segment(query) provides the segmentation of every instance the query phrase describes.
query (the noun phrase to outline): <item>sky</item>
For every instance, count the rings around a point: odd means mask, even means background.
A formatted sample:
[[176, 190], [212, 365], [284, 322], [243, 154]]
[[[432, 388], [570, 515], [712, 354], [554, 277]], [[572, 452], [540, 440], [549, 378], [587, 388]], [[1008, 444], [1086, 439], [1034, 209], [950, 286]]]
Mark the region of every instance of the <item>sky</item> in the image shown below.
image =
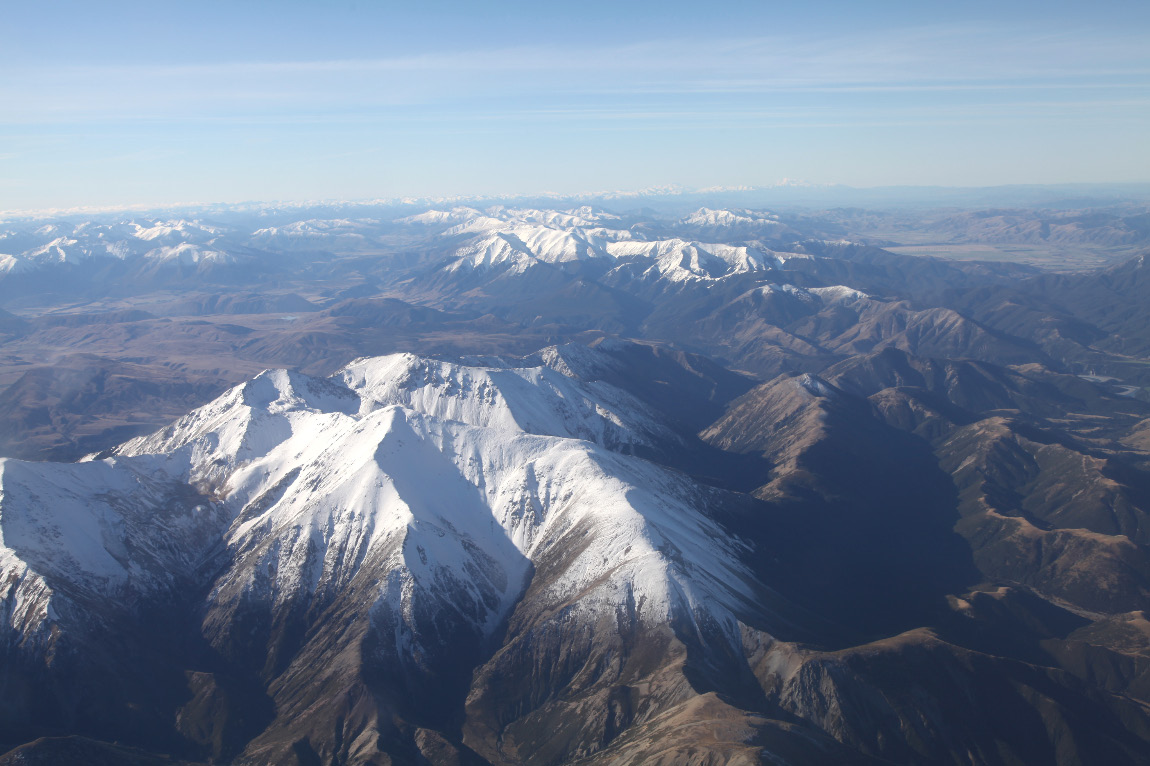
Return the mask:
[[1150, 181], [1150, 2], [880, 2], [648, 2], [518, 2], [232, 0], [228, 2], [0, 0], [0, 210], [248, 201], [287, 201], [584, 192], [660, 187], [767, 186], [788, 178], [814, 184], [976, 186]]

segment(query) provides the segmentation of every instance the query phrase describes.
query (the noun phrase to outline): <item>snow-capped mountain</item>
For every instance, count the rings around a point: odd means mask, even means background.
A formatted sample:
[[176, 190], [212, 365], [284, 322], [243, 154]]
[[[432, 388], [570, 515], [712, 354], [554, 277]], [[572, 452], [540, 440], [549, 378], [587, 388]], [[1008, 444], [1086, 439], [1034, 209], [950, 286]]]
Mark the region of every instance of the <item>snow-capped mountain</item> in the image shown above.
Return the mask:
[[[220, 497], [239, 521], [228, 534], [227, 544], [243, 552], [244, 572], [263, 568], [253, 549], [290, 557], [273, 567], [290, 579], [282, 598], [295, 594], [294, 588], [335, 588], [355, 576], [354, 563], [384, 555], [382, 566], [404, 592], [433, 594], [451, 604], [475, 573], [509, 558], [509, 543], [517, 550], [518, 569], [491, 574], [500, 587], [478, 585], [468, 611], [483, 625], [498, 622], [523, 588], [526, 562], [545, 556], [575, 527], [594, 527], [596, 542], [575, 562], [579, 565], [554, 584], [556, 598], [567, 598], [602, 578], [599, 562], [610, 561], [617, 576], [602, 586], [607, 609], [618, 605], [609, 594], [631, 592], [662, 620], [674, 609], [736, 608], [743, 571], [713, 524], [682, 498], [706, 493], [652, 465], [611, 452], [675, 436], [633, 397], [604, 383], [587, 385], [547, 368], [477, 368], [403, 355], [357, 361], [327, 381], [281, 371], [267, 372], [154, 435], [125, 443], [109, 461], [163, 460], [163, 473]], [[677, 565], [657, 552], [668, 547], [693, 554]], [[436, 582], [451, 584], [448, 593], [435, 593]]]
[[0, 257], [0, 273], [12, 274], [50, 271], [54, 268], [66, 267], [99, 268], [105, 263], [138, 264], [149, 269], [161, 263], [185, 265], [232, 263], [237, 259], [229, 251], [236, 245], [228, 240], [229, 229], [198, 221], [199, 220], [130, 220], [113, 223], [89, 222], [49, 225], [7, 237], [15, 245], [25, 245], [20, 251]]
[[[652, 283], [674, 288], [682, 284], [712, 281], [739, 274], [776, 269], [789, 258], [811, 256], [772, 250], [758, 242], [745, 245], [716, 244], [673, 237], [652, 239], [648, 232], [632, 230], [622, 218], [586, 207], [564, 212], [495, 208], [483, 212], [457, 208], [450, 211], [433, 211], [401, 220], [410, 223], [446, 226], [440, 236], [465, 240], [455, 247], [443, 270], [449, 274], [472, 275], [471, 279], [505, 279], [510, 275], [524, 275], [538, 265], [566, 268], [585, 267], [600, 275], [606, 284], [650, 290]], [[723, 211], [706, 210], [679, 223], [722, 225], [750, 222], [777, 225], [776, 217], [765, 215], [754, 219]], [[468, 290], [475, 286], [467, 281]]]
[[252, 232], [246, 243], [266, 251], [327, 250], [339, 249], [348, 250], [358, 250], [376, 246], [381, 223], [374, 219], [339, 219], [311, 219], [293, 222], [283, 226], [264, 227]]
[[736, 211], [701, 208], [693, 213], [680, 219], [679, 223], [683, 225], [713, 227], [761, 224], [771, 226], [781, 226], [778, 215], [756, 211]]
[[[35, 664], [53, 649], [82, 658], [96, 631], [123, 629], [124, 616], [181, 591], [202, 591], [203, 638], [235, 662], [283, 641], [283, 624], [355, 603], [353, 622], [373, 637], [374, 657], [413, 679], [439, 677], [463, 646], [488, 646], [514, 615], [565, 635], [616, 636], [621, 614], [643, 631], [672, 624], [717, 663], [739, 649], [741, 620], [765, 620], [761, 585], [743, 561], [750, 549], [710, 517], [725, 495], [630, 454], [637, 446], [678, 439], [647, 406], [619, 388], [574, 377], [569, 363], [586, 367], [594, 353], [549, 351], [533, 366], [476, 366], [402, 355], [358, 360], [327, 380], [276, 369], [263, 373], [156, 433], [130, 441], [110, 453], [73, 465], [0, 460], [0, 528], [5, 640]], [[331, 646], [280, 657], [289, 676], [310, 651], [332, 652]], [[116, 599], [127, 612], [108, 615], [106, 600]]]
[[653, 242], [619, 242], [609, 244], [608, 251], [616, 258], [628, 262], [619, 267], [619, 271], [628, 270], [638, 272], [642, 278], [655, 278], [671, 282], [716, 280], [724, 277], [747, 272], [764, 271], [776, 268], [786, 260], [789, 254], [776, 254], [764, 248], [690, 242], [678, 238]]
[[580, 232], [572, 232], [540, 226], [516, 226], [477, 237], [455, 251], [453, 261], [445, 267], [449, 272], [487, 270], [494, 268], [503, 268], [522, 273], [536, 263], [559, 264], [584, 261], [608, 257], [600, 242]]
[[[64, 267], [99, 268], [103, 262], [120, 262], [128, 271], [140, 267], [152, 279], [160, 268], [177, 269], [174, 274], [215, 273], [224, 267], [238, 268], [246, 262], [257, 274], [280, 265], [273, 254], [373, 253], [390, 252], [392, 232], [416, 229], [431, 232], [442, 241], [447, 260], [441, 267], [450, 274], [524, 274], [539, 264], [571, 269], [587, 263], [593, 272], [620, 269], [613, 281], [665, 282], [670, 285], [772, 268], [788, 256], [765, 246], [760, 240], [780, 241], [778, 233], [797, 234], [781, 224], [775, 214], [703, 209], [677, 222], [665, 234], [634, 226], [630, 219], [588, 205], [561, 211], [496, 206], [482, 210], [462, 206], [428, 211], [391, 220], [380, 218], [306, 218], [252, 228], [193, 219], [132, 218], [111, 222], [58, 223], [4, 233], [0, 240], [0, 278]], [[745, 225], [757, 226], [744, 245], [720, 244]], [[694, 239], [700, 234], [715, 234], [714, 241]], [[671, 234], [676, 225], [688, 236]]]
[[422, 213], [397, 219], [397, 223], [433, 226], [446, 226], [445, 233], [453, 235], [477, 232], [487, 229], [498, 229], [509, 225], [538, 226], [562, 229], [616, 229], [622, 220], [620, 216], [589, 206], [583, 206], [567, 210], [543, 210], [531, 208], [511, 208], [496, 206], [482, 211], [478, 209], [467, 207], [456, 207], [449, 210], [432, 209]]

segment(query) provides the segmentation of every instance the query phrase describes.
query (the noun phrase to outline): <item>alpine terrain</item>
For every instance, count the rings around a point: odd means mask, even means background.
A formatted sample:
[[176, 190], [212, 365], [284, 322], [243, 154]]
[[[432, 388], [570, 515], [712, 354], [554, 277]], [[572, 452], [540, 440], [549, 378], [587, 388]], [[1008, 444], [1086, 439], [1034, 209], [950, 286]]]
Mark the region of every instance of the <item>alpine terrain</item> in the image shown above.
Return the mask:
[[[1140, 210], [780, 211], [668, 197], [560, 205], [557, 200], [174, 211], [165, 216], [9, 221], [0, 226], [0, 693], [0, 764], [487, 764], [491, 766], [697, 766], [727, 764], [1150, 764], [1150, 271]], [[936, 258], [908, 252], [925, 238], [1050, 246], [1048, 262]], [[1065, 269], [1066, 246], [1090, 250], [1090, 268]]]

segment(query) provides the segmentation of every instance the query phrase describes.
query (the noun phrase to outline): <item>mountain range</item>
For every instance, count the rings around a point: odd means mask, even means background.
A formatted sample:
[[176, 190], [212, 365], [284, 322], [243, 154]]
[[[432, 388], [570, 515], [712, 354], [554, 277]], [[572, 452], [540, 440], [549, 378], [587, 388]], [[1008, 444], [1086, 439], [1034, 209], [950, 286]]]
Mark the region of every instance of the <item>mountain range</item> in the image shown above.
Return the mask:
[[673, 213], [587, 205], [562, 209], [448, 207], [343, 218], [274, 210], [203, 219], [11, 222], [0, 236], [0, 523], [1, 764], [109, 763], [488, 764], [1141, 764], [1150, 762], [1150, 341], [1148, 266], [1133, 240], [1112, 241], [1114, 265], [1071, 273], [1006, 262], [951, 260], [892, 253], [841, 214], [710, 207]]

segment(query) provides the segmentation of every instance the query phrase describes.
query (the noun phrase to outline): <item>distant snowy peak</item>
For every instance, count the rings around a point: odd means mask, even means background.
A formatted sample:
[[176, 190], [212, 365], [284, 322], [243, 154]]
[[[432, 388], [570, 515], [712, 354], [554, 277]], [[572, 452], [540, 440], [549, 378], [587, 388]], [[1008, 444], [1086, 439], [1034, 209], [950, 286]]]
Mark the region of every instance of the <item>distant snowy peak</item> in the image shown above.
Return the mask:
[[253, 232], [253, 236], [274, 235], [299, 236], [325, 236], [333, 234], [343, 234], [356, 233], [373, 228], [378, 222], [373, 219], [341, 219], [308, 219], [294, 222], [283, 226], [262, 228]]
[[43, 264], [59, 263], [57, 264], [77, 263], [88, 259], [102, 250], [106, 252], [106, 248], [93, 249], [92, 247], [82, 244], [76, 239], [65, 237], [57, 237], [49, 242], [24, 253], [24, 259], [34, 263]]
[[736, 211], [721, 209], [717, 210], [706, 208], [701, 208], [690, 215], [679, 220], [680, 225], [707, 227], [728, 227], [753, 225], [776, 226], [782, 226], [777, 215], [771, 213], [741, 210]]
[[144, 257], [155, 262], [170, 263], [185, 265], [196, 265], [214, 263], [235, 263], [235, 258], [231, 254], [217, 250], [208, 249], [201, 246], [189, 243], [182, 243], [174, 246], [164, 246], [150, 250], [144, 253]]
[[494, 228], [486, 224], [492, 219], [477, 219], [466, 226], [480, 226], [484, 233], [456, 249], [452, 260], [444, 267], [448, 272], [475, 271], [496, 268], [523, 273], [537, 263], [558, 264], [595, 261], [620, 265], [630, 264], [656, 277], [674, 282], [719, 279], [735, 274], [775, 269], [795, 254], [777, 254], [765, 248], [745, 245], [709, 244], [675, 238], [651, 241], [634, 239], [631, 232], [621, 230], [562, 228], [539, 224], [508, 224], [500, 221]]
[[[543, 263], [596, 280], [618, 266], [621, 270], [612, 286], [635, 281], [681, 284], [712, 281], [743, 273], [773, 270], [796, 254], [774, 252], [762, 243], [782, 241], [777, 232], [787, 229], [772, 212], [702, 208], [680, 220], [631, 225], [634, 221], [589, 205], [561, 210], [497, 206], [484, 209], [458, 204], [391, 220], [352, 217], [304, 218], [246, 231], [194, 219], [127, 218], [113, 223], [60, 223], [4, 233], [0, 239], [0, 277], [71, 264], [98, 264], [101, 258], [123, 261], [128, 270], [140, 267], [159, 277], [161, 263], [179, 267], [169, 275], [187, 276], [192, 268], [209, 272], [221, 264], [256, 263], [262, 254], [297, 253], [307, 256], [321, 253], [378, 254], [394, 250], [396, 226], [419, 226], [439, 243], [413, 259], [434, 258], [450, 247], [450, 255], [439, 273], [493, 275], [527, 273]], [[751, 226], [736, 244], [714, 244], [735, 236], [739, 226]], [[689, 236], [667, 237], [678, 226], [695, 228]]]
[[470, 217], [442, 231], [441, 235], [445, 237], [464, 237], [464, 236], [497, 232], [507, 228], [512, 224], [503, 219], [480, 214], [474, 217]]
[[[0, 277], [61, 265], [88, 263], [104, 258], [148, 265], [164, 263], [192, 266], [245, 262], [256, 255], [253, 250], [269, 253], [371, 253], [388, 251], [395, 226], [417, 226], [455, 248], [448, 272], [487, 270], [525, 272], [539, 264], [559, 265], [595, 261], [607, 267], [635, 260], [641, 274], [674, 282], [720, 279], [728, 275], [773, 268], [784, 259], [758, 242], [778, 239], [776, 230], [787, 230], [773, 213], [702, 208], [677, 222], [631, 226], [631, 220], [589, 205], [565, 209], [495, 206], [484, 209], [458, 204], [390, 220], [351, 217], [305, 218], [246, 231], [193, 218], [140, 218], [106, 222], [56, 223], [31, 229], [7, 231], [0, 235], [0, 249], [9, 256], [0, 262]], [[710, 235], [722, 242], [727, 229], [753, 225], [760, 228], [745, 234], [739, 245], [708, 244]], [[663, 226], [694, 226], [697, 232], [683, 238], [660, 238]]]
[[672, 282], [720, 279], [735, 274], [770, 270], [779, 266], [781, 262], [771, 251], [752, 247], [717, 244], [707, 244], [676, 239], [648, 242], [639, 241], [607, 243], [604, 248], [618, 260], [632, 260], [641, 264], [650, 262], [646, 270]]
[[844, 316], [866, 317], [875, 316], [890, 308], [886, 302], [846, 286], [804, 287], [789, 283], [773, 281], [759, 284], [743, 291], [724, 305], [721, 314], [744, 317], [744, 321], [765, 323], [778, 326], [785, 326], [819, 314], [832, 319], [836, 314], [827, 312], [845, 311]]
[[564, 211], [523, 208], [506, 208], [497, 206], [483, 211], [466, 207], [457, 207], [447, 210], [433, 210], [397, 219], [397, 223], [415, 225], [447, 227], [441, 233], [446, 236], [459, 236], [496, 231], [519, 227], [544, 227], [557, 230], [595, 230], [606, 239], [627, 236], [626, 230], [617, 228], [620, 218], [615, 215], [586, 206]]
[[826, 302], [839, 302], [848, 303], [871, 299], [871, 296], [864, 292], [844, 285], [836, 285], [825, 287], [817, 287], [807, 288], [808, 292], [819, 297]]
[[[76, 224], [59, 224], [40, 227], [30, 234], [44, 241], [0, 259], [0, 275], [7, 275], [62, 266], [73, 266], [110, 260], [127, 262], [136, 261], [151, 263], [166, 262], [187, 265], [233, 262], [234, 258], [224, 246], [215, 244], [227, 233], [225, 229], [197, 221], [177, 220], [127, 220], [114, 223], [83, 222]], [[29, 234], [4, 238], [29, 244]]]
[[373, 219], [307, 219], [280, 226], [260, 228], [253, 232], [247, 240], [249, 244], [263, 249], [293, 251], [316, 249], [332, 250], [341, 248], [356, 250], [371, 246], [376, 240], [380, 221]]
[[502, 219], [493, 218], [472, 207], [458, 206], [448, 209], [433, 209], [417, 214], [402, 217], [395, 220], [396, 223], [411, 225], [434, 226], [457, 226], [478, 220], [498, 221]]
[[59, 237], [10, 257], [13, 259], [6, 270], [0, 267], [0, 272], [15, 273], [59, 266], [73, 266], [101, 259], [125, 260], [138, 252], [130, 241], [118, 238], [88, 237], [82, 235], [78, 237]]
[[41, 237], [53, 238], [57, 238], [65, 234], [66, 231], [70, 233], [72, 229], [65, 229], [64, 224], [47, 224], [34, 229], [34, 234]]
[[175, 242], [193, 241], [201, 244], [226, 233], [225, 229], [198, 221], [176, 220], [168, 221], [148, 221], [144, 223], [133, 222], [129, 224], [134, 231], [133, 236], [137, 239], [149, 242], [162, 242], [168, 244]]
[[805, 288], [790, 284], [777, 284], [771, 283], [759, 287], [758, 291], [764, 295], [768, 295], [780, 293], [790, 295], [809, 302], [817, 299], [820, 302], [851, 302], [871, 298], [867, 293], [842, 285], [837, 285], [825, 287], [815, 287]]
[[458, 249], [455, 254], [457, 260], [447, 268], [452, 271], [505, 265], [521, 270], [528, 268], [532, 261], [555, 264], [610, 257], [601, 244], [577, 232], [541, 226], [522, 225], [504, 229], [490, 235], [478, 238]]
[[564, 211], [565, 214], [573, 216], [585, 221], [592, 221], [598, 224], [605, 224], [611, 222], [618, 222], [622, 220], [619, 215], [602, 210], [589, 205], [584, 205], [579, 207]]
[[542, 225], [559, 228], [588, 228], [605, 227], [610, 228], [620, 220], [619, 216], [594, 209], [590, 206], [583, 206], [578, 208], [564, 211], [529, 209], [511, 209], [498, 211], [496, 216], [508, 221]]
[[19, 257], [7, 254], [0, 254], [0, 274], [14, 274], [28, 271], [34, 268], [34, 265], [27, 260]]
[[[637, 268], [651, 277], [676, 282], [720, 279], [730, 275], [776, 268], [795, 254], [776, 254], [766, 248], [749, 245], [710, 244], [676, 238], [655, 240], [637, 239], [635, 233], [622, 227], [618, 216], [584, 207], [566, 212], [493, 208], [482, 214], [471, 210], [466, 217], [454, 211], [421, 214], [410, 219], [433, 220], [445, 223], [464, 219], [444, 232], [448, 236], [477, 235], [455, 251], [453, 261], [445, 267], [448, 272], [473, 271], [494, 268], [525, 272], [536, 263], [558, 264], [593, 260], [625, 266], [630, 272]], [[732, 212], [702, 209], [690, 220], [737, 223], [740, 216]], [[744, 218], [748, 221], [771, 224], [775, 222], [773, 214], [748, 214]]]
[[808, 289], [789, 284], [780, 284], [771, 283], [758, 287], [753, 293], [760, 296], [766, 297], [778, 295], [792, 297], [803, 302], [813, 304], [822, 303], [818, 299], [817, 294]]

